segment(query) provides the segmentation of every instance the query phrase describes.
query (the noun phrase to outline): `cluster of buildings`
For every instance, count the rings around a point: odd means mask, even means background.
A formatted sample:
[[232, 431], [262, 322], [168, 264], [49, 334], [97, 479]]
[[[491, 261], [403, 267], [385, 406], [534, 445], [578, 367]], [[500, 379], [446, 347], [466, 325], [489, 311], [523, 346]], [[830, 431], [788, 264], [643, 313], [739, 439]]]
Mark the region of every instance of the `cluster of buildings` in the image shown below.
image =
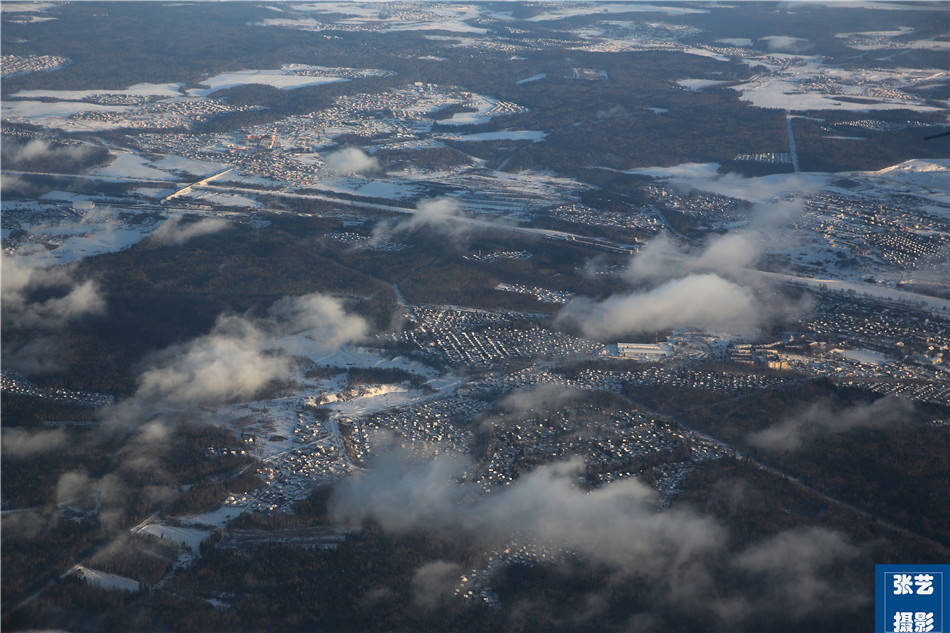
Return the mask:
[[445, 331], [428, 340], [408, 332], [407, 339], [418, 346], [423, 352], [434, 353], [453, 365], [463, 365], [486, 366], [513, 358], [567, 358], [579, 356], [593, 356], [603, 348], [601, 344], [534, 325], [515, 327], [507, 326], [492, 326], [477, 330], [457, 331]]
[[475, 251], [469, 255], [463, 256], [463, 259], [477, 263], [493, 263], [500, 260], [524, 260], [531, 257], [533, 253], [523, 250], [497, 250], [488, 252], [479, 251]]
[[837, 305], [830, 305], [820, 313], [802, 323], [803, 337], [817, 345], [824, 343], [833, 347], [860, 347], [876, 351], [893, 358], [900, 358], [904, 365], [915, 363], [925, 366], [941, 365], [950, 345], [950, 332], [941, 320], [926, 313], [862, 303], [843, 301]]
[[472, 601], [480, 601], [492, 607], [500, 607], [501, 603], [497, 594], [492, 588], [491, 583], [497, 572], [510, 565], [518, 564], [525, 565], [533, 565], [556, 562], [564, 559], [569, 553], [562, 549], [538, 544], [510, 542], [501, 549], [487, 552], [482, 566], [471, 568], [460, 576], [452, 594], [461, 599]]
[[939, 259], [950, 247], [950, 221], [921, 209], [920, 200], [905, 196], [893, 196], [885, 200], [856, 195], [852, 196], [823, 190], [805, 200], [805, 211], [798, 224], [800, 228], [808, 229], [820, 235], [830, 247], [845, 251], [862, 261], [862, 268], [879, 267], [882, 261], [889, 269], [911, 269], [930, 260]]
[[377, 251], [386, 252], [396, 252], [410, 248], [409, 244], [401, 242], [395, 242], [383, 240], [375, 240], [366, 235], [351, 231], [336, 231], [325, 234], [325, 237], [341, 244], [355, 248], [364, 248]]
[[365, 464], [384, 430], [396, 434], [406, 448], [426, 449], [429, 453], [442, 453], [467, 454], [472, 446], [474, 436], [471, 427], [472, 419], [491, 406], [489, 402], [459, 393], [445, 398], [419, 401], [405, 406], [394, 408], [362, 418], [347, 418], [341, 420], [341, 427], [346, 429], [347, 448], [354, 463]]
[[[940, 404], [946, 406], [950, 406], [950, 375], [946, 375], [942, 382], [887, 381], [871, 380], [855, 380], [843, 381], [845, 384], [862, 387], [879, 394], [886, 395], [892, 395], [916, 401]], [[950, 421], [943, 421], [943, 425], [950, 424]]]
[[590, 81], [605, 80], [609, 79], [607, 71], [589, 68], [577, 67], [572, 69], [572, 78]]
[[671, 187], [652, 184], [645, 187], [645, 193], [652, 201], [665, 207], [692, 216], [701, 216], [721, 220], [729, 220], [738, 219], [743, 204], [736, 199], [725, 196], [695, 191], [683, 192]]
[[79, 391], [62, 388], [46, 388], [37, 386], [24, 377], [13, 372], [5, 371], [0, 376], [0, 391], [7, 393], [38, 398], [93, 408], [108, 406], [114, 404], [114, 396], [102, 393]]
[[[131, 95], [102, 95], [96, 98], [104, 105], [129, 107], [118, 111], [106, 110], [86, 110], [75, 113], [64, 122], [64, 130], [72, 126], [84, 129], [92, 128], [113, 129], [190, 129], [196, 124], [225, 113], [255, 110], [258, 106], [232, 105], [219, 100], [197, 97], [182, 97], [153, 101], [146, 97]], [[138, 135], [134, 139], [143, 150], [158, 141], [163, 153], [173, 152], [182, 155], [188, 155], [177, 150], [179, 146], [167, 144], [172, 139], [165, 134], [156, 134], [152, 143]], [[197, 158], [221, 158], [217, 156], [187, 156]]]
[[[885, 121], [877, 119], [859, 119], [840, 122], [835, 124], [836, 127], [855, 127], [880, 132], [913, 127], [919, 127], [930, 126], [930, 123], [916, 120], [908, 120], [898, 123]], [[822, 127], [823, 131], [836, 132], [836, 128], [826, 127]]]
[[25, 56], [9, 55], [3, 55], [0, 59], [0, 66], [2, 69], [0, 76], [7, 77], [19, 74], [35, 72], [40, 72], [56, 70], [70, 64], [70, 59], [62, 57], [47, 55], [29, 55]]
[[487, 492], [511, 484], [522, 471], [529, 470], [540, 463], [581, 455], [585, 464], [585, 475], [595, 480], [607, 473], [635, 473], [643, 462], [639, 459], [649, 455], [650, 463], [670, 459], [679, 460], [690, 454], [686, 448], [677, 453], [673, 449], [685, 443], [686, 437], [682, 432], [639, 411], [592, 405], [567, 406], [536, 416], [507, 420], [503, 417], [494, 422], [490, 418], [485, 424], [493, 427], [487, 459], [472, 478]]
[[265, 485], [255, 490], [229, 494], [223, 504], [249, 511], [266, 512], [289, 511], [294, 503], [310, 495], [315, 485], [334, 481], [352, 472], [355, 468], [348, 455], [340, 434], [331, 432], [330, 425], [318, 423], [308, 426], [304, 420], [294, 428], [295, 437], [301, 444], [262, 460], [256, 471]]
[[764, 163], [769, 164], [792, 164], [791, 154], [788, 152], [760, 152], [758, 153], [742, 153], [735, 156], [733, 160], [738, 161], [747, 161]]
[[659, 385], [677, 387], [688, 390], [715, 391], [734, 394], [745, 393], [752, 390], [776, 389], [800, 379], [796, 376], [779, 373], [749, 373], [734, 371], [684, 367], [668, 367], [660, 365], [649, 365], [638, 369], [622, 371], [602, 369], [584, 369], [572, 377], [531, 366], [508, 374], [488, 376], [481, 381], [484, 386], [507, 390], [542, 385], [555, 385], [570, 389], [589, 391], [619, 391], [624, 384], [639, 386], [655, 386]]
[[626, 213], [598, 210], [583, 204], [572, 203], [557, 206], [549, 211], [548, 215], [555, 219], [576, 224], [631, 230], [651, 234], [656, 233], [660, 228], [660, 220], [648, 208], [644, 208]]
[[[247, 127], [238, 133], [220, 134], [138, 134], [133, 140], [142, 151], [177, 154], [191, 159], [228, 162], [244, 174], [261, 176], [294, 186], [318, 186], [328, 168], [318, 150], [334, 146], [339, 136], [386, 138], [381, 144], [396, 147], [424, 143], [436, 147], [442, 144], [430, 137], [437, 113], [450, 105], [476, 111], [453, 115], [459, 117], [471, 117], [472, 122], [485, 122], [493, 117], [524, 111], [522, 106], [454, 88], [421, 82], [414, 82], [405, 86], [378, 92], [339, 96], [328, 108], [306, 114], [287, 116], [276, 121]], [[75, 120], [119, 127], [160, 128], [191, 128], [194, 123], [220, 113], [248, 109], [248, 106], [234, 107], [213, 99], [194, 97], [166, 100], [121, 112], [87, 112], [74, 115]], [[336, 76], [385, 76], [389, 71], [308, 67], [300, 73], [330, 73]]]
[[574, 296], [573, 292], [546, 289], [538, 286], [533, 286], [529, 287], [521, 284], [511, 284], [502, 282], [497, 285], [495, 289], [501, 291], [529, 295], [534, 297], [539, 301], [543, 303], [558, 304], [565, 304]]

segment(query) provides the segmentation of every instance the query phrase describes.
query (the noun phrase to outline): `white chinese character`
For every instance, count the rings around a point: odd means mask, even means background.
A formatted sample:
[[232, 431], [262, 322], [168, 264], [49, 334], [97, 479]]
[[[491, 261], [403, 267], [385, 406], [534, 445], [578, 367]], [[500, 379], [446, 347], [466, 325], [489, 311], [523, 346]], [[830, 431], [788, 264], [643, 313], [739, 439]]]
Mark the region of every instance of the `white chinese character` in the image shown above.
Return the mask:
[[914, 633], [928, 633], [934, 630], [934, 623], [933, 612], [914, 612]]
[[913, 593], [911, 587], [911, 574], [894, 574], [894, 595], [904, 595]]
[[933, 577], [931, 574], [919, 574], [914, 577], [914, 583], [917, 587], [916, 593], [919, 595], [933, 595], [933, 585], [932, 587]]
[[894, 616], [894, 622], [893, 631], [897, 633], [913, 633], [913, 618], [914, 614], [911, 612], [896, 612]]

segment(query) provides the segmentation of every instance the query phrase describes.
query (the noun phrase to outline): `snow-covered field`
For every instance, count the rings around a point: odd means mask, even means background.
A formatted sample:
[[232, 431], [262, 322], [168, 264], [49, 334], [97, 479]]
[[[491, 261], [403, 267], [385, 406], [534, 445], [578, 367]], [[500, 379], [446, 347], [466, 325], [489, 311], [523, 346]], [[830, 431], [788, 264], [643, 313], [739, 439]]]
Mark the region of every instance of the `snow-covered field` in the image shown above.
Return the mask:
[[142, 83], [130, 86], [124, 90], [104, 89], [82, 90], [47, 90], [43, 89], [23, 90], [13, 94], [12, 97], [31, 99], [46, 98], [70, 101], [78, 101], [98, 96], [136, 96], [145, 97], [149, 96], [168, 97], [181, 96], [180, 84], [171, 83], [161, 84]]
[[101, 176], [110, 176], [120, 178], [126, 178], [150, 180], [174, 180], [173, 175], [166, 171], [149, 166], [147, 160], [140, 155], [129, 152], [118, 152], [112, 162], [107, 166], [98, 170], [94, 173]]
[[249, 197], [237, 194], [220, 192], [202, 191], [194, 191], [186, 195], [188, 198], [210, 204], [222, 206], [254, 208], [259, 208], [263, 206], [261, 203]]
[[538, 81], [547, 77], [547, 73], [540, 73], [524, 78], [515, 82], [520, 85], [533, 82]]
[[476, 133], [461, 135], [439, 135], [438, 138], [449, 140], [464, 142], [479, 142], [490, 141], [519, 140], [535, 142], [540, 142], [547, 136], [547, 132], [535, 130], [502, 130], [504, 131]]
[[924, 189], [940, 197], [945, 201], [950, 202], [950, 159], [913, 159], [876, 171], [862, 173], [865, 175], [886, 182], [893, 186], [905, 187], [909, 186]]
[[[103, 105], [78, 101], [48, 102], [29, 100], [6, 100], [2, 102], [3, 119], [9, 121], [17, 123], [25, 123], [45, 127], [58, 128], [67, 127], [67, 119], [76, 113], [93, 112], [126, 112], [131, 110], [131, 106], [117, 105]], [[85, 130], [103, 129], [107, 127], [94, 120], [85, 120], [81, 124], [71, 123], [69, 127]]]
[[196, 160], [174, 155], [165, 155], [160, 160], [152, 161], [152, 165], [162, 170], [173, 172], [179, 172], [194, 176], [205, 176], [219, 172], [227, 168], [225, 163], [212, 162]]
[[0, 10], [4, 13], [38, 12], [42, 12], [54, 7], [58, 6], [58, 3], [50, 2], [19, 2], [13, 1], [0, 4]]
[[183, 527], [163, 524], [156, 522], [146, 522], [135, 527], [132, 531], [135, 534], [149, 535], [161, 539], [177, 543], [190, 549], [192, 552], [197, 553], [201, 542], [212, 533], [208, 530], [200, 529], [192, 527]]
[[73, 568], [73, 572], [88, 583], [109, 590], [118, 590], [132, 592], [140, 590], [140, 583], [132, 579], [114, 574], [109, 573], [89, 568], [82, 565], [77, 565]]
[[624, 173], [649, 176], [668, 181], [671, 185], [684, 190], [695, 190], [722, 195], [752, 202], [758, 202], [784, 194], [799, 194], [805, 191], [814, 191], [819, 189], [832, 179], [833, 174], [818, 172], [810, 172], [798, 174], [774, 174], [763, 176], [746, 178], [735, 174], [718, 174], [719, 163], [684, 163], [679, 165], [668, 167], [650, 167], [625, 170]]
[[675, 82], [675, 83], [680, 86], [688, 89], [694, 92], [699, 92], [706, 88], [722, 85], [729, 82], [718, 80], [696, 79], [682, 79]]
[[[840, 110], [860, 112], [878, 110], [910, 110], [920, 112], [936, 112], [943, 108], [925, 103], [908, 91], [918, 85], [946, 81], [950, 74], [947, 70], [904, 68], [846, 70], [825, 65], [820, 56], [809, 57], [786, 55], [782, 65], [773, 67], [770, 72], [756, 76], [749, 81], [731, 86], [740, 93], [740, 99], [758, 107], [796, 111], [815, 110]], [[762, 58], [752, 58], [744, 61], [751, 65], [762, 65]]]
[[[89, 197], [65, 192], [52, 192], [43, 197], [48, 201], [14, 201], [4, 202], [4, 212], [16, 214], [22, 228], [31, 235], [31, 241], [23, 243], [15, 249], [18, 254], [32, 258], [40, 257], [42, 265], [65, 264], [96, 255], [123, 250], [145, 239], [157, 225], [155, 221], [129, 225], [122, 217], [120, 210], [107, 206], [89, 207]], [[66, 201], [79, 208], [75, 213], [62, 214], [63, 206], [49, 203], [53, 201]]]
[[223, 506], [215, 510], [200, 514], [184, 516], [178, 518], [179, 522], [192, 525], [223, 528], [228, 522], [238, 517], [244, 510], [244, 509], [227, 506]]
[[859, 295], [865, 295], [890, 301], [922, 305], [936, 314], [945, 317], [950, 316], [950, 300], [943, 299], [863, 282], [807, 277], [778, 273], [758, 271], [758, 274], [770, 279], [800, 284], [811, 287], [840, 291], [853, 291]]
[[708, 13], [708, 10], [681, 6], [657, 5], [646, 3], [607, 3], [589, 2], [587, 3], [574, 3], [561, 7], [554, 7], [549, 10], [531, 17], [528, 21], [534, 22], [562, 20], [568, 18], [596, 14], [634, 13], [639, 12], [661, 13], [668, 15], [683, 15], [701, 13]]
[[329, 178], [320, 182], [318, 189], [334, 192], [356, 194], [364, 196], [394, 200], [400, 200], [412, 198], [423, 193], [425, 186], [403, 178], [390, 178], [386, 177], [366, 178], [356, 176]]
[[471, 102], [468, 105], [477, 109], [471, 112], [460, 112], [453, 114], [450, 118], [436, 120], [436, 124], [456, 126], [461, 125], [475, 125], [489, 122], [492, 116], [490, 112], [498, 103], [498, 100], [488, 97], [480, 95], [474, 95]]
[[321, 354], [317, 353], [309, 357], [319, 365], [344, 368], [355, 367], [386, 369], [401, 369], [429, 377], [433, 377], [437, 374], [433, 369], [403, 356], [399, 356], [391, 359], [381, 356], [376, 352], [369, 348], [353, 346], [346, 346], [339, 350]]
[[296, 73], [285, 67], [281, 69], [261, 70], [245, 70], [222, 73], [201, 81], [201, 85], [208, 86], [204, 89], [190, 89], [187, 93], [197, 96], [207, 96], [216, 91], [251, 84], [259, 84], [268, 85], [283, 90], [288, 90], [348, 80], [342, 77], [328, 76], [314, 76]]
[[333, 24], [359, 30], [377, 30], [391, 32], [423, 30], [428, 31], [432, 30], [476, 34], [485, 34], [488, 30], [467, 22], [479, 17], [483, 12], [482, 8], [465, 4], [422, 4], [397, 12], [390, 12], [382, 5], [368, 3], [314, 2], [293, 4], [288, 8], [298, 13], [279, 18], [268, 18], [256, 24], [260, 26], [280, 27], [319, 31], [327, 29], [329, 25], [320, 21], [322, 14], [338, 14], [346, 17], [332, 19]]
[[846, 358], [853, 361], [864, 364], [879, 365], [888, 362], [888, 357], [882, 353], [866, 349], [840, 349], [831, 351], [836, 351]]

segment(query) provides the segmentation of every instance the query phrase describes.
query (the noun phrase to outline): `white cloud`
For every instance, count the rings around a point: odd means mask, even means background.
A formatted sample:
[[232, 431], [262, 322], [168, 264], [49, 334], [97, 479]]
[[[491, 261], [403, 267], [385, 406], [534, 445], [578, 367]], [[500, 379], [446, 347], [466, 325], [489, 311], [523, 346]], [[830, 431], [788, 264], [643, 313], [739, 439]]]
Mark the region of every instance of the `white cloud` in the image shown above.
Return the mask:
[[263, 351], [267, 336], [252, 323], [240, 317], [228, 316], [220, 318], [211, 333], [164, 351], [152, 359], [154, 365], [140, 376], [137, 397], [149, 399], [159, 399], [176, 403], [225, 401], [253, 396], [269, 383], [287, 376], [290, 370], [290, 359]]
[[793, 53], [799, 53], [804, 52], [810, 48], [810, 43], [807, 39], [784, 35], [773, 35], [759, 38], [760, 41], [765, 41], [769, 51]]
[[[748, 335], [769, 321], [799, 317], [809, 308], [807, 299], [791, 301], [750, 273], [767, 250], [791, 247], [797, 237], [786, 226], [802, 212], [801, 200], [773, 199], [752, 204], [749, 208], [745, 226], [721, 235], [712, 235], [702, 247], [687, 248], [664, 233], [645, 243], [631, 260], [621, 277], [637, 289], [618, 292], [601, 301], [581, 297], [570, 302], [558, 315], [558, 322], [579, 328], [586, 336], [601, 338], [686, 327], [722, 334]], [[762, 299], [764, 294], [770, 294], [769, 300]]]
[[579, 551], [594, 560], [630, 572], [676, 581], [681, 571], [704, 552], [715, 551], [725, 543], [722, 528], [713, 520], [681, 509], [656, 513], [656, 492], [634, 479], [625, 479], [587, 492], [575, 485], [584, 463], [579, 459], [541, 466], [523, 475], [506, 489], [485, 498], [458, 480], [471, 464], [461, 457], [440, 456], [428, 461], [414, 460], [401, 453], [387, 453], [380, 456], [366, 473], [341, 481], [330, 500], [331, 513], [336, 519], [354, 523], [370, 517], [380, 522], [385, 529], [400, 532], [418, 529], [463, 530], [488, 548], [500, 545], [517, 533], [536, 543]]
[[270, 384], [290, 377], [292, 365], [290, 357], [304, 349], [333, 350], [346, 343], [362, 339], [368, 331], [367, 324], [361, 317], [347, 313], [339, 300], [317, 293], [283, 299], [272, 305], [266, 318], [256, 319], [234, 315], [221, 316], [210, 333], [156, 354], [148, 361], [149, 367], [140, 376], [136, 400], [178, 404], [227, 401], [251, 397]]
[[836, 573], [831, 571], [859, 556], [860, 550], [849, 542], [844, 535], [826, 528], [806, 527], [784, 531], [750, 546], [736, 556], [734, 564], [739, 569], [762, 578], [763, 597], [756, 608], [778, 611], [787, 610], [806, 615], [818, 609], [838, 610], [852, 608], [867, 603], [868, 599], [852, 586], [835, 582]]
[[75, 143], [52, 145], [46, 141], [39, 139], [32, 139], [21, 146], [14, 142], [4, 144], [2, 151], [2, 160], [8, 168], [15, 168], [27, 166], [34, 161], [41, 161], [45, 163], [52, 161], [59, 161], [78, 162], [86, 159], [94, 153], [93, 148], [88, 145]]
[[818, 189], [827, 177], [811, 175], [804, 176], [795, 174], [775, 174], [757, 177], [747, 177], [734, 173], [718, 174], [719, 165], [715, 163], [684, 163], [669, 167], [651, 167], [626, 170], [625, 173], [644, 175], [668, 181], [673, 187], [685, 191], [695, 190], [729, 197], [754, 203], [772, 201], [783, 194], [801, 195]]
[[58, 450], [64, 447], [68, 438], [67, 434], [61, 430], [44, 430], [32, 432], [21, 428], [14, 427], [2, 429], [2, 451], [5, 456], [18, 458], [29, 457]]
[[182, 224], [183, 216], [172, 216], [163, 223], [152, 233], [150, 238], [154, 243], [161, 244], [179, 245], [195, 237], [220, 231], [229, 227], [230, 223], [223, 219], [215, 218], [202, 219], [192, 223]]
[[[86, 315], [104, 313], [106, 305], [96, 282], [89, 280], [81, 282], [73, 278], [71, 268], [43, 268], [24, 258], [4, 255], [0, 260], [2, 264], [2, 296], [3, 307], [7, 318], [17, 326], [46, 328], [51, 329], [61, 327], [68, 322]], [[66, 290], [61, 295], [35, 301], [30, 294], [39, 290], [53, 292]]]
[[379, 170], [379, 163], [376, 158], [368, 155], [359, 148], [351, 147], [329, 153], [323, 157], [328, 169], [338, 173], [345, 174], [370, 173]]
[[558, 322], [579, 327], [585, 336], [601, 339], [681, 327], [689, 327], [717, 333], [750, 334], [762, 323], [761, 305], [750, 290], [714, 274], [693, 274], [667, 282], [653, 289], [617, 294], [599, 302], [584, 298], [572, 300], [558, 315]]
[[787, 416], [775, 425], [749, 435], [749, 444], [770, 451], [791, 451], [799, 449], [808, 440], [832, 433], [841, 433], [858, 428], [880, 428], [894, 425], [911, 419], [914, 411], [912, 402], [888, 396], [867, 404], [862, 403], [849, 407], [837, 407], [827, 400], [814, 403], [802, 410]]
[[411, 584], [414, 604], [424, 609], [432, 609], [436, 607], [446, 598], [452, 595], [453, 589], [461, 574], [462, 568], [457, 563], [441, 560], [437, 560], [423, 564], [413, 574]]
[[438, 198], [420, 201], [412, 214], [398, 221], [381, 221], [375, 226], [372, 238], [373, 242], [380, 242], [388, 240], [398, 234], [410, 233], [424, 228], [446, 236], [454, 240], [461, 238], [476, 228], [487, 228], [470, 221], [464, 214], [457, 200], [450, 198]]

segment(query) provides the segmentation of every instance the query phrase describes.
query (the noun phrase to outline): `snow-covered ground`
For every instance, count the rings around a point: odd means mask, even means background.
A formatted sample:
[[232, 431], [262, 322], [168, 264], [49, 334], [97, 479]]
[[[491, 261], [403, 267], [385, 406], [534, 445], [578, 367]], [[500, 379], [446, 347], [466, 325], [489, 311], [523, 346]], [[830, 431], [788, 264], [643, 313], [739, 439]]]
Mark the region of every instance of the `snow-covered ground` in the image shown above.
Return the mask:
[[398, 176], [394, 178], [368, 178], [353, 176], [329, 178], [321, 181], [317, 188], [323, 190], [334, 192], [356, 194], [364, 196], [394, 200], [400, 200], [412, 198], [424, 192], [425, 186], [406, 178]]
[[743, 60], [751, 66], [771, 66], [770, 71], [756, 76], [746, 82], [730, 86], [740, 93], [740, 99], [758, 107], [796, 111], [815, 110], [839, 110], [860, 112], [878, 110], [910, 110], [920, 112], [936, 112], [944, 108], [928, 104], [910, 92], [915, 86], [946, 81], [950, 72], [940, 69], [894, 68], [844, 69], [826, 65], [820, 56], [783, 55], [779, 64], [771, 58], [755, 57]]
[[0, 4], [0, 10], [4, 13], [38, 12], [42, 12], [54, 7], [59, 6], [56, 2], [19, 2], [13, 1]]
[[443, 125], [455, 126], [464, 125], [474, 125], [486, 123], [492, 118], [490, 111], [498, 104], [498, 100], [493, 98], [481, 95], [473, 95], [472, 101], [468, 105], [477, 109], [475, 111], [467, 112], [458, 112], [454, 114], [449, 118], [436, 120], [436, 123]]
[[[23, 243], [15, 249], [18, 254], [29, 257], [42, 255], [41, 265], [70, 263], [87, 257], [125, 249], [146, 238], [158, 226], [155, 221], [132, 224], [123, 219], [121, 211], [110, 206], [92, 206], [89, 197], [65, 192], [50, 192], [43, 199], [68, 201], [79, 210], [63, 214], [64, 205], [47, 203], [43, 201], [14, 201], [4, 202], [5, 213], [16, 212], [21, 227], [31, 235], [31, 240]], [[41, 250], [36, 249], [39, 245], [43, 245]]]
[[718, 80], [696, 79], [682, 79], [675, 82], [675, 83], [680, 86], [688, 89], [694, 92], [699, 92], [707, 88], [722, 85], [729, 82]]
[[112, 162], [106, 167], [97, 170], [93, 173], [102, 176], [112, 176], [120, 178], [127, 178], [153, 180], [174, 180], [174, 176], [168, 172], [149, 166], [147, 160], [140, 155], [130, 152], [117, 152]]
[[547, 11], [528, 18], [530, 22], [555, 21], [573, 17], [597, 14], [632, 13], [641, 12], [660, 13], [668, 15], [682, 15], [702, 13], [708, 13], [707, 9], [699, 9], [683, 6], [657, 5], [646, 3], [609, 3], [589, 2], [587, 3], [573, 3], [560, 7], [556, 6]]
[[82, 565], [76, 565], [71, 571], [90, 584], [96, 585], [104, 589], [134, 592], [140, 590], [140, 583], [132, 579], [114, 574], [109, 573], [89, 568]]
[[719, 163], [684, 163], [669, 167], [649, 167], [626, 170], [622, 173], [650, 176], [667, 181], [672, 185], [683, 190], [692, 189], [722, 195], [752, 202], [758, 202], [784, 194], [799, 194], [805, 192], [818, 190], [833, 178], [832, 174], [820, 172], [809, 172], [798, 174], [773, 174], [755, 177], [744, 177], [734, 174], [718, 174]]
[[846, 358], [853, 361], [864, 364], [879, 365], [886, 363], [890, 360], [886, 355], [872, 350], [862, 349], [837, 349], [831, 351], [839, 353]]
[[131, 106], [119, 105], [103, 105], [92, 103], [72, 101], [48, 102], [30, 100], [4, 100], [2, 103], [3, 119], [16, 123], [23, 123], [45, 127], [58, 128], [69, 127], [76, 130], [91, 130], [104, 129], [112, 127], [95, 120], [85, 120], [79, 123], [69, 119], [72, 115], [83, 112], [127, 112], [131, 110]]
[[916, 190], [925, 193], [927, 197], [950, 204], [950, 159], [913, 159], [877, 171], [867, 172], [861, 172], [863, 176], [870, 178], [898, 191]]
[[199, 96], [207, 96], [216, 91], [250, 84], [259, 84], [268, 85], [283, 90], [288, 90], [348, 80], [342, 77], [328, 76], [314, 76], [295, 73], [285, 67], [280, 69], [262, 70], [244, 70], [221, 73], [200, 82], [200, 84], [208, 87], [204, 89], [188, 89], [189, 94]]
[[427, 31], [433, 30], [477, 34], [487, 34], [487, 29], [468, 23], [483, 14], [483, 8], [471, 5], [448, 3], [444, 4], [428, 3], [413, 6], [397, 12], [390, 12], [385, 4], [333, 2], [315, 2], [290, 5], [290, 9], [299, 13], [283, 18], [268, 18], [256, 24], [263, 26], [280, 27], [319, 31], [327, 29], [330, 25], [320, 21], [323, 14], [333, 14], [346, 16], [334, 18], [331, 22], [356, 30], [375, 30], [392, 32], [422, 30]]
[[227, 168], [227, 164], [214, 162], [196, 160], [174, 155], [165, 155], [161, 159], [150, 162], [154, 167], [171, 172], [179, 172], [194, 176], [205, 176], [219, 172]]
[[757, 271], [757, 274], [773, 280], [800, 284], [815, 288], [824, 288], [837, 291], [853, 291], [859, 295], [865, 295], [889, 301], [923, 305], [934, 313], [943, 317], [950, 317], [950, 300], [943, 299], [863, 282], [807, 277], [771, 272]]
[[157, 522], [147, 522], [134, 527], [131, 533], [138, 534], [149, 535], [161, 539], [177, 543], [190, 549], [192, 552], [197, 553], [201, 542], [211, 534], [211, 530], [200, 529], [192, 527], [184, 527], [168, 525]]
[[539, 142], [543, 140], [547, 135], [545, 131], [531, 130], [503, 130], [501, 131], [476, 133], [461, 135], [439, 135], [438, 138], [449, 140], [464, 142], [475, 142], [494, 141], [513, 140]]
[[389, 359], [368, 348], [348, 345], [337, 351], [326, 352], [322, 354], [318, 352], [309, 356], [318, 365], [343, 368], [352, 367], [387, 369], [401, 369], [429, 377], [434, 377], [436, 374], [432, 368], [402, 356]]
[[228, 506], [223, 506], [215, 510], [195, 515], [191, 515], [178, 517], [178, 521], [184, 524], [212, 527], [224, 528], [228, 522], [238, 517], [245, 510]]
[[727, 44], [725, 45], [740, 47], [753, 47], [753, 41], [748, 38], [723, 38], [716, 40], [716, 43]]
[[181, 96], [180, 84], [173, 83], [161, 84], [142, 83], [133, 85], [121, 90], [109, 89], [74, 90], [54, 90], [40, 89], [22, 90], [12, 95], [13, 97], [29, 99], [45, 98], [69, 101], [78, 101], [97, 96], [135, 96], [146, 97], [150, 96], [165, 97], [172, 97]]
[[520, 80], [516, 81], [516, 84], [524, 84], [538, 81], [547, 77], [547, 73], [539, 73], [528, 77], [524, 78]]
[[254, 208], [259, 208], [263, 206], [261, 203], [249, 197], [241, 195], [228, 193], [203, 191], [194, 191], [187, 195], [188, 198], [202, 202], [222, 206]]

